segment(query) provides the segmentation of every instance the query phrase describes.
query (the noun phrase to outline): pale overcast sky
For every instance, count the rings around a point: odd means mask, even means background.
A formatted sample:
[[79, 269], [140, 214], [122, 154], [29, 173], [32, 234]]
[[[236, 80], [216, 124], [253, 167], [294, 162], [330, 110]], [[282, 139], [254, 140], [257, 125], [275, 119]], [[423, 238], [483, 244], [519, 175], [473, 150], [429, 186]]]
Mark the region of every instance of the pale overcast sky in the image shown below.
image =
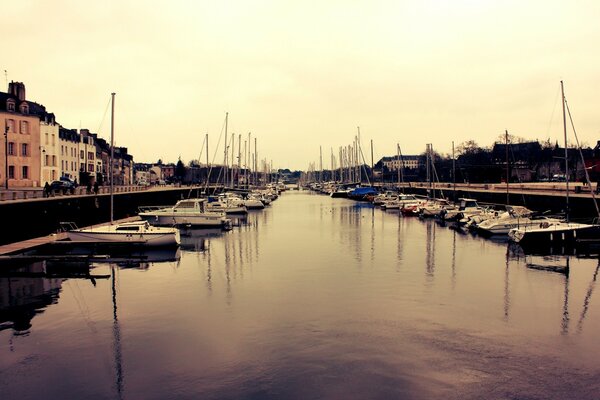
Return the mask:
[[[274, 161], [273, 166], [306, 169], [310, 161], [318, 163], [320, 144], [323, 148], [325, 166], [329, 166], [331, 147], [337, 156], [339, 146], [350, 144], [360, 125], [364, 155], [369, 158], [369, 141], [373, 139], [375, 158], [395, 154], [398, 142], [404, 154], [422, 153], [429, 142], [440, 152], [449, 153], [452, 145], [471, 139], [487, 147], [507, 129], [512, 134], [532, 139], [562, 140], [562, 120], [559, 96], [560, 79], [565, 81], [566, 94], [580, 140], [593, 146], [600, 137], [600, 22], [600, 1], [516, 1], [510, 0], [396, 1], [285, 1], [155, 1], [22, 0], [2, 3], [2, 55], [0, 69], [7, 70], [9, 80], [25, 82], [29, 99], [44, 104], [66, 128], [87, 128], [109, 138], [109, 115], [105, 113], [111, 92], [116, 92], [116, 142], [128, 148], [138, 162], [198, 158], [205, 136], [208, 132], [211, 158], [222, 129], [226, 110], [229, 114], [229, 132], [258, 138], [259, 157]], [[222, 141], [216, 160], [222, 161]]]

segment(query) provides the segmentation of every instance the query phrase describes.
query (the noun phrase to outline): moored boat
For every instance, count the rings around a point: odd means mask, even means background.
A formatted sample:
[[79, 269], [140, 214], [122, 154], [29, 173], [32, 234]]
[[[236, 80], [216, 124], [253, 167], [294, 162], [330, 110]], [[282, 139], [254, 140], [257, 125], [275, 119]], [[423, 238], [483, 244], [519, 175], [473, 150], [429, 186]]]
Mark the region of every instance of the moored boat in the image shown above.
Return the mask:
[[77, 228], [67, 231], [67, 236], [70, 241], [82, 244], [122, 244], [146, 246], [177, 246], [180, 242], [179, 232], [176, 228], [156, 227], [152, 226], [146, 221], [129, 222], [85, 228]]
[[158, 208], [154, 207], [141, 207], [139, 215], [142, 219], [153, 225], [160, 226], [179, 226], [202, 227], [217, 227], [226, 228], [230, 223], [230, 221], [223, 212], [207, 212], [206, 205], [207, 200], [203, 198], [193, 198], [179, 201], [174, 206]]

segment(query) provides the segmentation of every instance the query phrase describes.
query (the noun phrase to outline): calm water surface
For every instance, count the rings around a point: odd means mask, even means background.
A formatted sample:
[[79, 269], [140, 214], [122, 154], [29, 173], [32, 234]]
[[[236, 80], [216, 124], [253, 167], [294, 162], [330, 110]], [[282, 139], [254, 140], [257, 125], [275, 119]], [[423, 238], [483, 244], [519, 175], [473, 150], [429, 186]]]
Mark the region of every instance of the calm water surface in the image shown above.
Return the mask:
[[[178, 252], [150, 254], [150, 259], [92, 264], [89, 274], [73, 265], [42, 261], [14, 272], [2, 267], [0, 281], [0, 392], [3, 399], [409, 399], [600, 399], [600, 294], [595, 294], [598, 258], [523, 256], [503, 242], [486, 240], [438, 225], [435, 221], [404, 218], [343, 199], [287, 191], [270, 208], [249, 215], [246, 223], [227, 233], [194, 231], [183, 238], [184, 246]], [[535, 268], [569, 263], [570, 275]]]

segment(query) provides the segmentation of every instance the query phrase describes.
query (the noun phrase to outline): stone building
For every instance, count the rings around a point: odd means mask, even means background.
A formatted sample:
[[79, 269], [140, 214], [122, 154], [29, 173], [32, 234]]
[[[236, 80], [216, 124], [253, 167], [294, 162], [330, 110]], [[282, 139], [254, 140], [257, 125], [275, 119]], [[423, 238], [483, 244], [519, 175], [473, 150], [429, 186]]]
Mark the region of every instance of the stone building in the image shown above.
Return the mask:
[[0, 146], [0, 161], [3, 165], [0, 169], [0, 186], [5, 187], [27, 187], [40, 186], [41, 177], [40, 154], [40, 121], [38, 116], [31, 113], [31, 109], [38, 105], [26, 99], [25, 85], [20, 82], [10, 82], [7, 93], [0, 92], [0, 123], [3, 129], [4, 146]]

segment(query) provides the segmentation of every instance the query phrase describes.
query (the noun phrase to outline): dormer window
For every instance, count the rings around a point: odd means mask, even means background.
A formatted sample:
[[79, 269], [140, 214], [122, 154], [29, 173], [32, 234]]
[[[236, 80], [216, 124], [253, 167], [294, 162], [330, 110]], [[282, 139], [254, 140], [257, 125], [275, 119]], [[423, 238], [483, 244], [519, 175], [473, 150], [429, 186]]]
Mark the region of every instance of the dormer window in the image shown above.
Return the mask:
[[26, 103], [22, 103], [20, 106], [20, 112], [23, 114], [28, 114], [29, 110], [28, 104]]
[[14, 100], [10, 99], [8, 99], [7, 102], [7, 111], [12, 112], [16, 111], [15, 110], [15, 104]]

